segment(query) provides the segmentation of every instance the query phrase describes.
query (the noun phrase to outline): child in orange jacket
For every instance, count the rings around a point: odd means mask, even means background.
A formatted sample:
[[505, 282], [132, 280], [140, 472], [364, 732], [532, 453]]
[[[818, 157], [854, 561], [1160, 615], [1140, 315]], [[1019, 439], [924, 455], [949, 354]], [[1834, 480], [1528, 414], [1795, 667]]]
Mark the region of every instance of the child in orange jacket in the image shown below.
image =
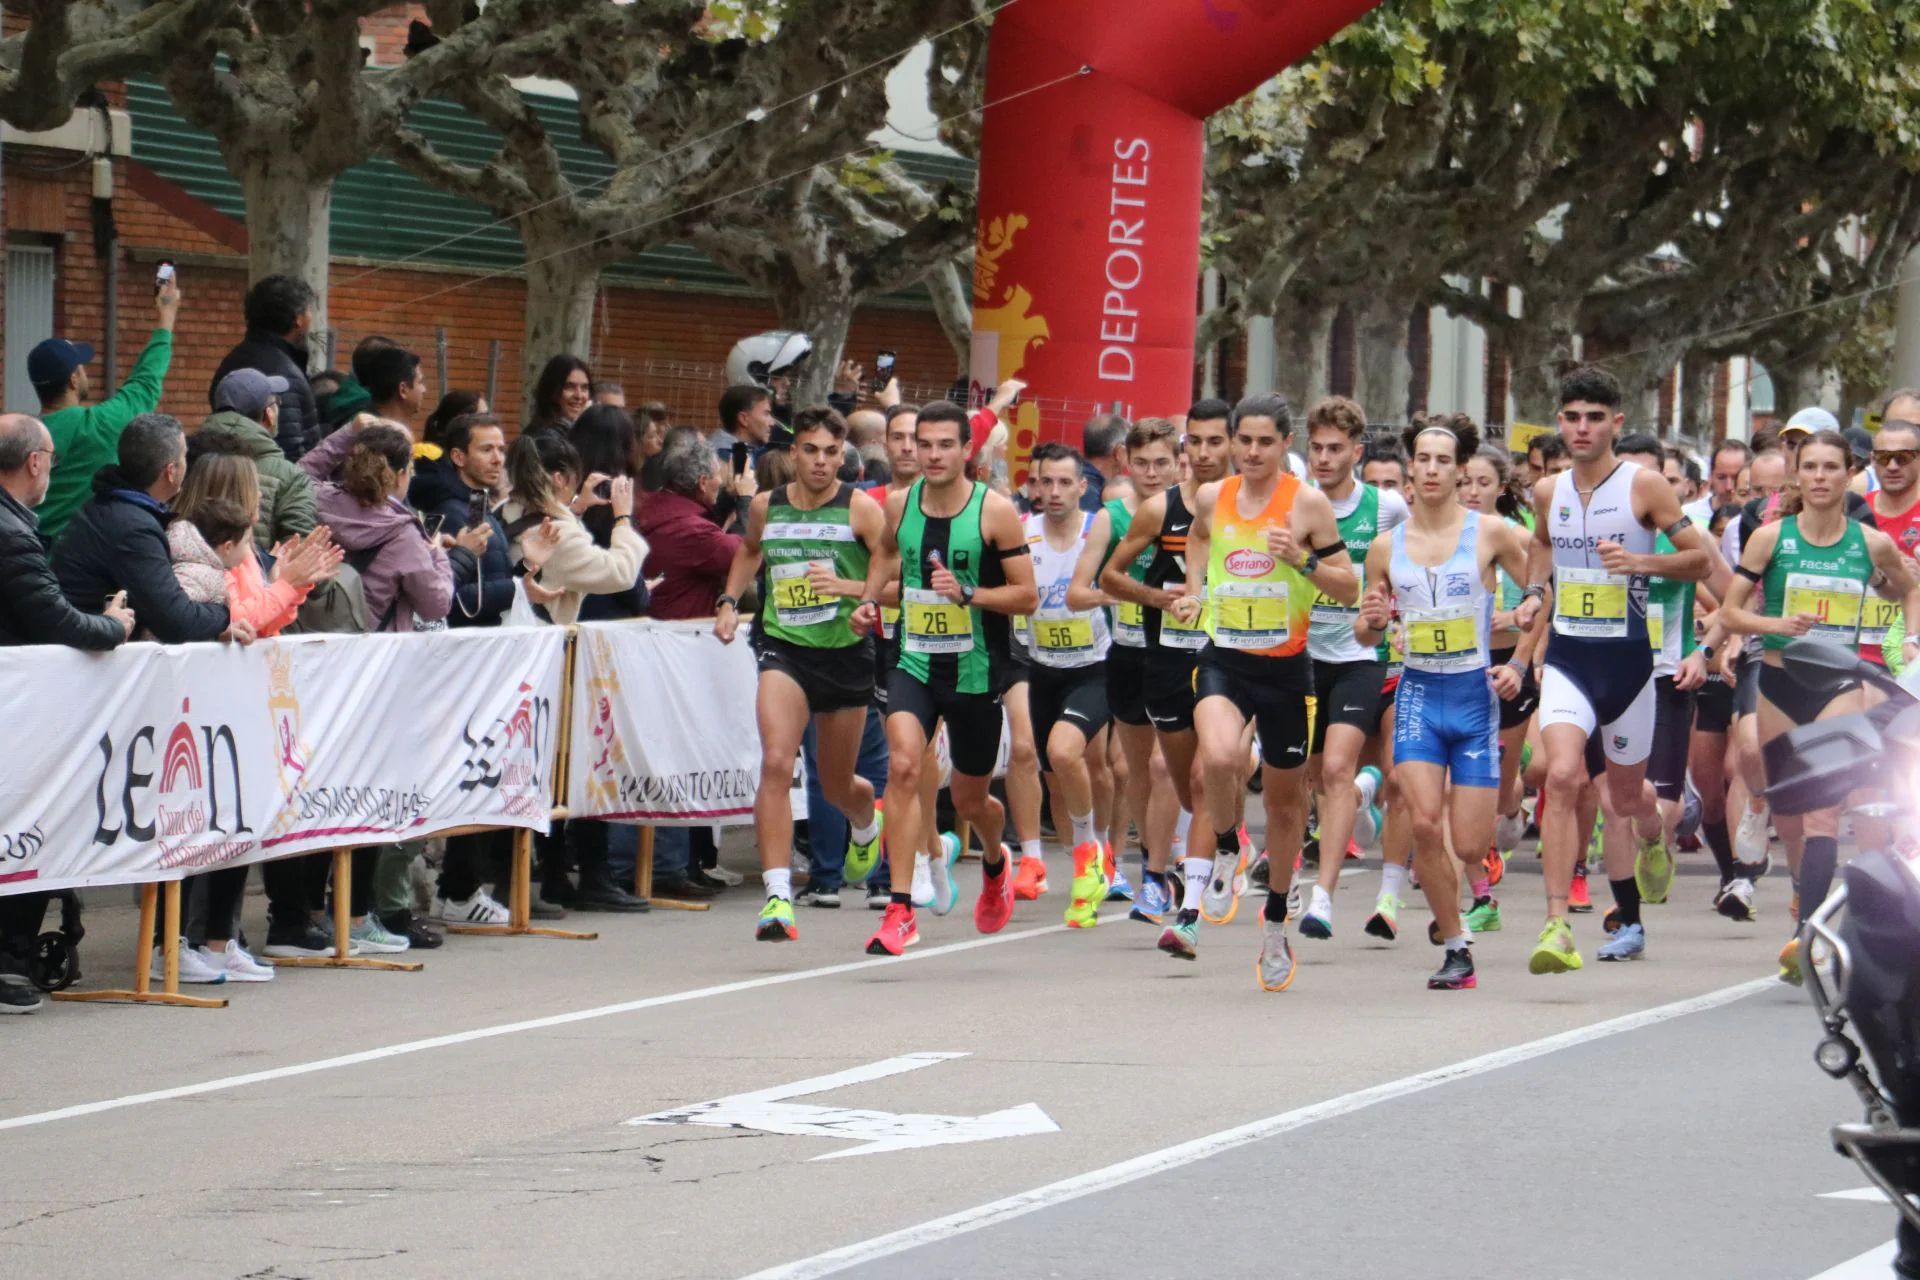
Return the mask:
[[274, 635], [293, 622], [314, 583], [334, 577], [343, 554], [322, 526], [305, 537], [292, 539], [276, 548], [275, 575], [270, 582], [263, 573], [253, 545], [254, 515], [230, 500], [214, 499], [204, 504], [194, 520], [176, 519], [167, 528], [175, 575], [188, 597], [200, 603], [226, 602], [234, 623], [246, 623], [259, 638]]

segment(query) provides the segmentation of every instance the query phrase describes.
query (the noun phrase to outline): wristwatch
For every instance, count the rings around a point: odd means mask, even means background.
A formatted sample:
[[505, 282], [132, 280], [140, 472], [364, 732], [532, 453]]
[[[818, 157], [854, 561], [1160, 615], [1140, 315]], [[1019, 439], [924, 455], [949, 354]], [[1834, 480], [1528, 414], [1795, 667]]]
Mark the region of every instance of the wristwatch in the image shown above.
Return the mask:
[[1309, 549], [1303, 559], [1299, 571], [1304, 575], [1310, 576], [1317, 570], [1322, 558], [1314, 551]]
[[715, 603], [716, 612], [721, 607], [733, 608], [737, 611], [738, 602], [736, 597], [729, 594], [722, 594], [717, 599]]
[[961, 584], [961, 604], [971, 607], [975, 592], [975, 588], [973, 584]]

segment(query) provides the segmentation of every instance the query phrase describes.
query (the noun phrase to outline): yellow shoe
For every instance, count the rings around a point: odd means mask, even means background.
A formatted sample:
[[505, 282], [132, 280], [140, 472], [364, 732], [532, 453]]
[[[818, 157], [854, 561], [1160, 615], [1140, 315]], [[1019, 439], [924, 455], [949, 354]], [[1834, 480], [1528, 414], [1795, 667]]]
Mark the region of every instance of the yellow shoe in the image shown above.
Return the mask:
[[1802, 986], [1803, 980], [1799, 942], [1797, 936], [1784, 945], [1778, 956], [1779, 971], [1778, 976], [1782, 982], [1795, 986]]
[[1575, 947], [1571, 927], [1565, 919], [1555, 917], [1548, 920], [1529, 959], [1529, 971], [1535, 975], [1568, 972], [1582, 968], [1584, 961]]
[[1098, 924], [1097, 906], [1105, 900], [1109, 881], [1105, 877], [1103, 851], [1098, 843], [1089, 842], [1076, 846], [1073, 851], [1074, 874], [1071, 887], [1071, 901], [1064, 914], [1065, 924], [1071, 928], [1092, 928]]

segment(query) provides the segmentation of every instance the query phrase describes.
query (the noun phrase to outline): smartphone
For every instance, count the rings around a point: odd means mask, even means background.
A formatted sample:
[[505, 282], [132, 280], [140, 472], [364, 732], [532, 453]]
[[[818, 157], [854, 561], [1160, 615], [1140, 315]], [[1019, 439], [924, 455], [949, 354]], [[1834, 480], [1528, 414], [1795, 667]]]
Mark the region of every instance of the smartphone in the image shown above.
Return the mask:
[[732, 447], [731, 456], [732, 470], [735, 477], [743, 475], [746, 471], [750, 453], [749, 446], [743, 442], [735, 442]]
[[598, 498], [610, 500], [611, 494], [611, 479], [603, 480], [595, 487], [594, 496]]
[[159, 294], [166, 284], [173, 282], [176, 278], [175, 264], [169, 260], [163, 260], [158, 265], [155, 278], [155, 294]]
[[884, 349], [877, 354], [874, 364], [874, 385], [876, 390], [884, 389], [894, 375], [896, 363], [896, 352]]
[[486, 524], [488, 512], [488, 500], [486, 492], [476, 490], [471, 493], [466, 523], [468, 529]]

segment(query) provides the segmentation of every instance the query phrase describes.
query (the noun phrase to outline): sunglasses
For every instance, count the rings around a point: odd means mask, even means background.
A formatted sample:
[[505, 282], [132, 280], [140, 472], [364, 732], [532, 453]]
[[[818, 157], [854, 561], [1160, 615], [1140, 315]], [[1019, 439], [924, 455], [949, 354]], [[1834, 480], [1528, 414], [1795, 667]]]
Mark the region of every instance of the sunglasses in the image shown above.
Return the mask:
[[1904, 467], [1912, 465], [1920, 454], [1920, 450], [1910, 449], [1897, 449], [1893, 450], [1874, 450], [1872, 456], [1876, 465], [1896, 465]]
[[1583, 421], [1590, 424], [1597, 425], [1604, 424], [1611, 415], [1605, 410], [1574, 411], [1562, 410], [1559, 415], [1561, 420], [1570, 424], [1576, 424]]

